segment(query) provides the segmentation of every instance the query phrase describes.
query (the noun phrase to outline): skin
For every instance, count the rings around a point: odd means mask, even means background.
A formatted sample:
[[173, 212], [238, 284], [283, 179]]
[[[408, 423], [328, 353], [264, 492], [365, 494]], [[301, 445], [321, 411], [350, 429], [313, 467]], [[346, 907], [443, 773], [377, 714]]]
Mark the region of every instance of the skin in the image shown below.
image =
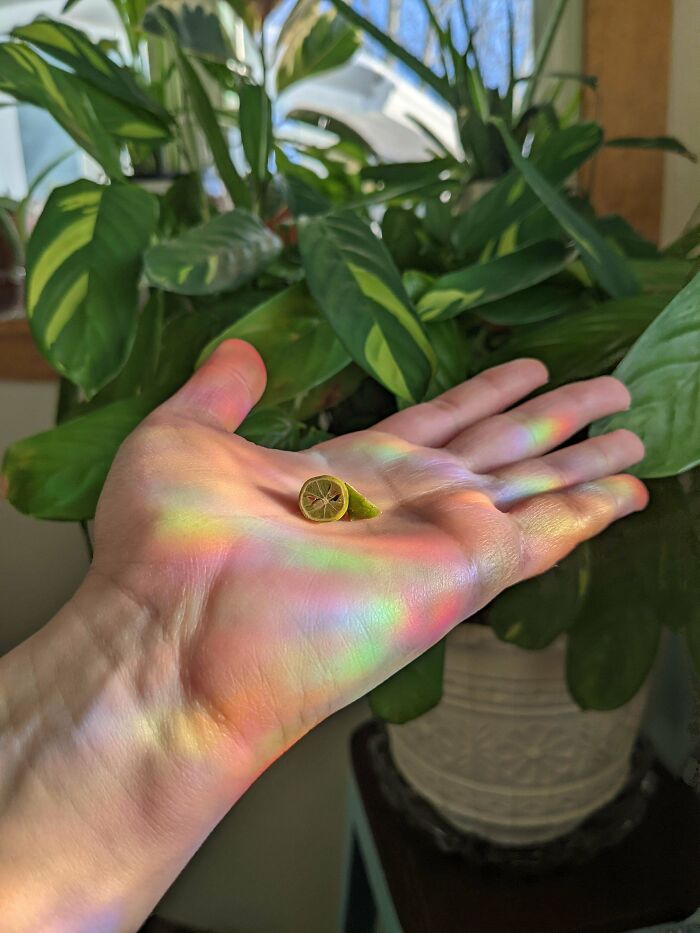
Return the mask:
[[[80, 590], [47, 626], [0, 661], [0, 901], [8, 930], [122, 931], [135, 930], [215, 824], [267, 766], [312, 727], [395, 672], [510, 585], [547, 569], [613, 521], [644, 507], [648, 496], [639, 480], [618, 474], [643, 456], [641, 441], [625, 430], [555, 450], [592, 420], [629, 407], [628, 390], [609, 376], [573, 385], [518, 403], [546, 382], [546, 369], [534, 360], [520, 360], [489, 371], [433, 400], [390, 417], [371, 430], [344, 436], [297, 454], [260, 448], [232, 433], [264, 392], [265, 368], [254, 349], [241, 341], [226, 341], [182, 389], [150, 416], [124, 443], [108, 477], [96, 515], [94, 562]], [[303, 519], [295, 503], [303, 480], [321, 473], [349, 481], [383, 511], [375, 520], [318, 524]]]

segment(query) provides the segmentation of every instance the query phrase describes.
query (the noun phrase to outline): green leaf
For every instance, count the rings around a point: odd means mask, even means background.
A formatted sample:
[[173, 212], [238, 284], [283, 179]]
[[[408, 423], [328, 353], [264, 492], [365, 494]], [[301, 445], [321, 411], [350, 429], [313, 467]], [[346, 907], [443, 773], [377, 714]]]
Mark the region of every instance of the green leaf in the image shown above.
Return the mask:
[[405, 185], [416, 186], [436, 183], [441, 180], [447, 180], [456, 163], [453, 157], [446, 156], [427, 161], [371, 165], [363, 166], [360, 172], [360, 176], [363, 181], [379, 182], [391, 186]]
[[613, 525], [591, 544], [591, 576], [578, 619], [568, 635], [567, 648], [567, 682], [572, 696], [583, 709], [605, 710], [617, 708], [632, 698], [644, 682], [654, 662], [661, 632], [661, 622], [654, 599], [650, 598], [654, 591], [656, 576], [653, 572], [655, 539], [648, 526], [649, 522], [642, 512]]
[[2, 472], [7, 483], [7, 499], [21, 512], [41, 519], [79, 521], [93, 518], [101, 490], [117, 450], [126, 437], [162, 398], [151, 396], [138, 396], [103, 406], [95, 411], [64, 422], [57, 428], [20, 440], [8, 448], [3, 461]]
[[466, 380], [470, 374], [472, 362], [469, 340], [456, 319], [449, 319], [426, 325], [426, 332], [437, 359], [436, 370], [426, 393], [426, 399], [431, 399]]
[[496, 634], [501, 640], [529, 650], [543, 649], [574, 625], [580, 613], [581, 602], [588, 588], [590, 579], [590, 550], [586, 543], [577, 548], [561, 562], [543, 575], [519, 583], [500, 594], [488, 608], [488, 620]]
[[264, 447], [294, 451], [305, 450], [332, 437], [329, 433], [297, 421], [284, 411], [276, 408], [256, 408], [245, 420], [236, 433], [254, 443]]
[[[631, 259], [650, 260], [658, 260], [660, 256], [656, 246], [636, 231], [623, 217], [613, 214], [600, 218], [596, 220], [596, 227], [603, 236], [617, 244], [625, 255]], [[644, 287], [644, 282], [640, 280], [640, 284]], [[637, 268], [633, 264], [633, 269]]]
[[578, 288], [561, 281], [547, 281], [481, 307], [475, 313], [480, 319], [497, 326], [519, 327], [524, 325], [537, 323], [583, 310], [596, 303], [589, 290]]
[[272, 109], [270, 100], [263, 86], [249, 84], [239, 87], [239, 124], [243, 149], [255, 181], [259, 187], [269, 177], [269, 162], [273, 144], [272, 117]]
[[[461, 256], [480, 253], [485, 245], [501, 236], [504, 232], [538, 208], [541, 203], [537, 195], [526, 183], [520, 171], [513, 168], [459, 218], [454, 229], [453, 240]], [[599, 148], [602, 142], [602, 131], [596, 123], [581, 123], [552, 134], [545, 142], [532, 160], [541, 175], [555, 186], [559, 186]]]
[[203, 57], [224, 62], [233, 57], [230, 43], [223, 29], [217, 0], [189, 0], [174, 2], [170, 0], [152, 0], [143, 19], [143, 28], [152, 34], [158, 36], [172, 35], [176, 38], [178, 47]]
[[482, 359], [483, 368], [521, 357], [534, 357], [545, 363], [551, 373], [548, 389], [569, 382], [610, 372], [637, 338], [662, 310], [668, 299], [662, 294], [643, 294], [632, 298], [600, 303], [587, 310], [537, 325], [525, 326], [518, 329], [502, 347]]
[[594, 435], [618, 428], [628, 428], [639, 435], [645, 446], [645, 459], [634, 467], [633, 472], [642, 477], [658, 477], [674, 475], [700, 463], [700, 420], [698, 416], [698, 400], [700, 392], [700, 273], [671, 302], [643, 333], [615, 371], [615, 375], [625, 383], [632, 396], [632, 405], [629, 410], [597, 422], [591, 428]]
[[690, 256], [700, 245], [700, 223], [685, 230], [683, 234], [670, 244], [663, 250], [663, 255], [675, 258], [684, 258]]
[[341, 16], [379, 43], [387, 52], [407, 66], [413, 73], [452, 105], [452, 94], [448, 81], [444, 78], [439, 76], [420, 60], [411, 54], [397, 42], [356, 11], [344, 0], [330, 0], [331, 4], [337, 9]]
[[177, 238], [154, 245], [146, 252], [145, 269], [149, 282], [167, 291], [191, 295], [205, 295], [233, 289], [253, 278], [281, 252], [282, 242], [253, 214], [242, 208], [218, 216], [202, 225], [190, 229]]
[[250, 207], [252, 202], [249, 190], [234, 166], [227, 141], [220, 126], [214, 109], [195, 65], [177, 45], [173, 44], [177, 63], [193, 110], [209, 146], [214, 162], [222, 181], [235, 205], [239, 207]]
[[220, 334], [204, 348], [198, 362], [199, 366], [223, 340], [236, 338], [248, 341], [259, 351], [266, 365], [268, 376], [267, 385], [260, 404], [264, 406], [273, 406], [307, 392], [332, 377], [349, 364], [350, 358], [309, 294], [305, 284], [301, 283], [292, 286], [250, 311]]
[[344, 212], [301, 222], [299, 229], [299, 244], [310, 290], [338, 336], [356, 363], [392, 392], [407, 401], [418, 401], [423, 397], [433, 373], [434, 356], [424, 330], [406, 293], [400, 276], [386, 248], [365, 222], [352, 213]]
[[50, 196], [28, 244], [26, 301], [29, 324], [38, 347], [57, 371], [82, 388], [88, 398], [115, 376], [127, 358], [135, 335], [138, 316], [138, 285], [141, 272], [142, 256], [157, 223], [157, 200], [138, 187], [121, 184], [105, 186], [82, 180], [54, 190]]
[[630, 268], [625, 259], [609, 246], [593, 226], [566, 201], [535, 167], [532, 162], [524, 158], [503, 120], [497, 119], [493, 121], [500, 131], [515, 167], [519, 169], [525, 181], [576, 244], [586, 267], [593, 278], [613, 297], [624, 297], [638, 292], [638, 285]]
[[532, 105], [537, 82], [548, 60], [552, 45], [567, 4], [567, 0], [555, 0], [541, 34], [535, 53], [534, 65], [530, 82], [527, 86], [521, 104], [521, 110], [524, 114]]
[[154, 121], [162, 137], [167, 137], [172, 120], [167, 112], [139, 86], [130, 70], [119, 66], [93, 43], [85, 33], [65, 23], [41, 17], [29, 24], [13, 30], [12, 35], [29, 43], [70, 67], [77, 76], [84, 79], [109, 96], [118, 99], [128, 107], [136, 110], [139, 119]]
[[562, 245], [555, 241], [536, 243], [490, 261], [470, 266], [463, 270], [446, 275], [438, 279], [418, 302], [418, 313], [425, 322], [449, 318], [521, 291], [547, 279], [561, 271], [573, 255]]
[[294, 83], [339, 67], [346, 63], [354, 54], [360, 44], [360, 39], [355, 29], [351, 27], [339, 16], [333, 11], [305, 21], [304, 28], [295, 29], [286, 44], [278, 64], [276, 79], [278, 93]]
[[[47, 110], [85, 152], [91, 155], [113, 179], [122, 177], [119, 148], [98, 115], [90, 95], [80, 80], [59, 69], [49, 65], [31, 47], [18, 43], [0, 43], [0, 90], [19, 100]], [[97, 98], [99, 92], [93, 92], [93, 97]]]
[[605, 146], [612, 148], [658, 150], [678, 154], [696, 163], [698, 157], [693, 153], [682, 143], [674, 137], [663, 136], [655, 137], [622, 137], [605, 140]]
[[437, 705], [442, 696], [445, 643], [443, 639], [369, 693], [370, 708], [375, 715], [389, 722], [400, 724], [418, 717]]

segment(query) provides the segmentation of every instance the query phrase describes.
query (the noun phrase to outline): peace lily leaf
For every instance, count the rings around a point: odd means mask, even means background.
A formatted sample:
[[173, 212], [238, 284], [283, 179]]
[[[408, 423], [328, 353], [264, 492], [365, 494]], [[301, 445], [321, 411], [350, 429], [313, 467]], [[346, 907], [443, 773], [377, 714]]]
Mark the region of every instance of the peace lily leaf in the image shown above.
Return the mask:
[[657, 150], [679, 154], [692, 161], [697, 163], [697, 156], [693, 153], [682, 143], [674, 137], [663, 136], [655, 137], [622, 137], [605, 140], [605, 147], [613, 148]]
[[278, 92], [299, 81], [339, 67], [347, 62], [354, 54], [360, 44], [360, 39], [356, 31], [333, 11], [306, 21], [306, 29], [294, 30], [282, 53], [277, 70], [276, 79]]
[[[537, 195], [526, 183], [524, 178], [517, 169], [512, 169], [465, 212], [455, 225], [453, 238], [460, 255], [479, 254], [487, 243], [499, 237], [507, 230], [540, 206], [540, 201]], [[582, 123], [554, 133], [547, 139], [536, 156], [532, 160], [539, 172], [551, 185], [558, 187], [598, 149], [602, 142], [602, 131], [596, 123]]]
[[140, 88], [129, 69], [117, 65], [93, 43], [85, 33], [65, 23], [45, 18], [38, 18], [30, 24], [14, 29], [11, 35], [28, 42], [70, 67], [76, 75], [86, 80], [106, 94], [120, 100], [126, 105], [139, 111], [139, 120], [151, 119], [155, 121], [161, 133], [167, 135], [171, 120], [167, 112], [152, 98]]
[[581, 605], [590, 581], [590, 553], [588, 545], [581, 545], [561, 562], [545, 574], [517, 584], [500, 594], [488, 609], [488, 620], [496, 634], [501, 640], [529, 650], [542, 649], [574, 625], [580, 613]]
[[89, 398], [117, 373], [127, 358], [135, 335], [138, 315], [138, 284], [141, 272], [142, 254], [155, 228], [158, 210], [156, 198], [139, 188], [120, 184], [103, 186], [84, 179], [52, 191], [28, 244], [26, 303], [30, 328], [40, 350], [57, 370], [79, 386]]
[[426, 332], [437, 359], [436, 370], [427, 390], [426, 399], [431, 399], [466, 380], [470, 374], [471, 356], [469, 342], [463, 330], [455, 319], [450, 319], [432, 323], [426, 326]]
[[218, 216], [204, 224], [190, 229], [177, 238], [152, 246], [145, 255], [145, 273], [151, 283], [168, 291], [191, 295], [202, 295], [231, 290], [251, 279], [281, 252], [282, 242], [254, 215], [242, 208]]
[[[20, 101], [30, 103], [47, 110], [85, 152], [91, 155], [103, 167], [110, 177], [117, 178], [122, 177], [119, 148], [98, 116], [93, 101], [80, 81], [62, 70], [49, 65], [32, 49], [21, 43], [0, 43], [0, 89]], [[100, 117], [105, 116], [105, 108], [100, 108]], [[97, 98], [100, 92], [94, 92], [93, 97]]]
[[345, 212], [299, 222], [299, 244], [310, 290], [338, 336], [356, 363], [392, 392], [407, 401], [419, 401], [425, 393], [434, 369], [434, 355], [421, 324], [403, 286], [400, 275], [383, 243], [375, 237], [368, 225], [353, 213]]
[[592, 426], [591, 433], [598, 434], [623, 427], [638, 433], [645, 445], [645, 459], [632, 470], [641, 477], [669, 476], [685, 471], [700, 462], [700, 420], [698, 416], [698, 400], [700, 391], [700, 272], [671, 302], [643, 333], [615, 371], [615, 375], [625, 383], [632, 396], [632, 407], [627, 411], [597, 422]]
[[172, 34], [180, 47], [201, 56], [219, 61], [227, 61], [232, 55], [229, 41], [222, 28], [217, 0], [156, 0], [150, 3], [143, 20], [144, 29], [157, 36]]
[[437, 705], [442, 696], [445, 643], [443, 639], [369, 693], [369, 702], [373, 713], [386, 721], [401, 724], [418, 717]]
[[634, 294], [639, 290], [633, 274], [625, 259], [608, 245], [605, 240], [590, 223], [565, 200], [537, 169], [532, 162], [522, 156], [519, 148], [503, 120], [498, 118], [493, 120], [500, 132], [514, 165], [521, 173], [525, 181], [577, 245], [583, 261], [591, 276], [613, 297], [623, 297]]
[[483, 368], [521, 357], [534, 357], [545, 363], [551, 373], [548, 389], [568, 382], [610, 372], [637, 338], [662, 310], [669, 298], [662, 294], [644, 294], [631, 298], [599, 303], [584, 311], [537, 325], [520, 327], [500, 349], [485, 356], [480, 362]]
[[656, 656], [661, 630], [661, 620], [652, 596], [657, 578], [653, 572], [656, 542], [653, 530], [642, 512], [612, 526], [591, 544], [590, 579], [577, 621], [567, 635], [567, 683], [572, 696], [582, 708], [603, 710], [617, 708], [632, 698], [644, 682]]
[[480, 307], [475, 313], [480, 319], [494, 325], [515, 327], [540, 322], [585, 309], [594, 304], [595, 300], [587, 289], [576, 288], [561, 281], [548, 281]]
[[7, 449], [1, 470], [7, 484], [7, 498], [20, 511], [38, 518], [54, 520], [83, 521], [93, 517], [101, 489], [118, 448], [126, 437], [161, 400], [160, 396], [135, 396], [103, 406], [95, 411], [64, 422], [57, 428], [20, 440]]
[[234, 338], [242, 339], [251, 343], [261, 355], [266, 365], [268, 376], [266, 389], [260, 404], [264, 406], [276, 405], [308, 391], [329, 379], [350, 363], [350, 357], [338, 340], [325, 317], [321, 313], [311, 297], [305, 284], [300, 283], [285, 290], [252, 310], [226, 329], [205, 347], [198, 361], [199, 366], [223, 340]]
[[259, 184], [269, 176], [268, 165], [273, 143], [272, 120], [272, 109], [270, 100], [264, 87], [256, 85], [243, 85], [239, 90], [239, 126], [243, 149], [254, 179]]
[[303, 450], [329, 439], [333, 435], [298, 421], [282, 410], [275, 408], [256, 408], [245, 420], [236, 433], [261, 446], [278, 449], [295, 451]]
[[446, 319], [530, 287], [551, 277], [562, 270], [572, 255], [557, 241], [543, 241], [523, 248], [485, 263], [472, 265], [463, 270], [440, 277], [421, 298], [418, 303], [418, 312], [423, 321]]

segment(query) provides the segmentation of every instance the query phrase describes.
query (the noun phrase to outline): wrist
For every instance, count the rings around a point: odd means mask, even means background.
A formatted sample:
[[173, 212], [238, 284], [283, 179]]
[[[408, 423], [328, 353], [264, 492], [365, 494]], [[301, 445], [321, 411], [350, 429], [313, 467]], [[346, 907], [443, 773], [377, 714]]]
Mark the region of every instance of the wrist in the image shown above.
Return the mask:
[[[48, 626], [0, 661], [0, 902], [14, 912], [9, 928], [59, 930], [103, 927], [94, 919], [114, 910], [115, 922], [104, 930], [127, 930], [136, 926], [220, 818], [257, 775], [253, 761], [229, 729], [222, 726], [189, 694], [180, 664], [182, 650], [169, 619], [158, 618], [112, 584], [93, 574]], [[140, 886], [140, 904], [119, 899], [135, 875], [148, 880]]]

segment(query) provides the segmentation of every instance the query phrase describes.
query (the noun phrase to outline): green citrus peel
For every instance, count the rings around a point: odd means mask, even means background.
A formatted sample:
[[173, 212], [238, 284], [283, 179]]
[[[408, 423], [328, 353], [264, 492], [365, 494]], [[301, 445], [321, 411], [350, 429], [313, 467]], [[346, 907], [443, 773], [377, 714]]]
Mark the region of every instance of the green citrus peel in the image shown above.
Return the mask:
[[328, 522], [340, 520], [346, 513], [351, 520], [374, 518], [380, 514], [380, 510], [353, 487], [339, 478], [328, 475], [322, 475], [307, 479], [300, 490], [298, 502], [300, 510], [307, 519], [317, 522]]

